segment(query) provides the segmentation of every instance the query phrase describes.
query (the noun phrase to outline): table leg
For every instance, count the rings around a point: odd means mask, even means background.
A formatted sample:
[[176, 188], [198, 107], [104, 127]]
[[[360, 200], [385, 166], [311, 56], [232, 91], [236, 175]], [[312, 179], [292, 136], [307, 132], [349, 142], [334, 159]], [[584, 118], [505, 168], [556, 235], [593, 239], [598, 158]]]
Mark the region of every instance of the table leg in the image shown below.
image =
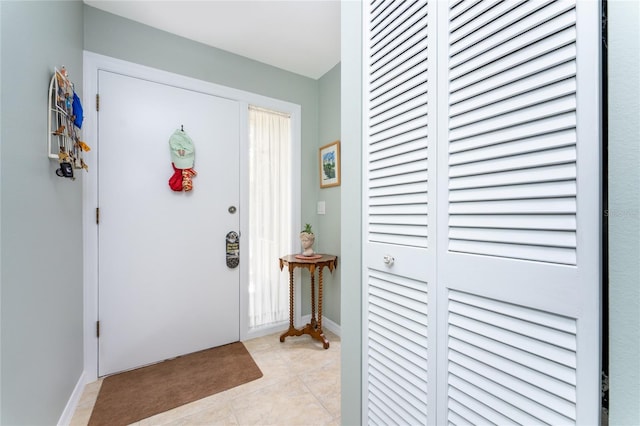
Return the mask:
[[312, 329], [315, 329], [317, 323], [316, 318], [315, 307], [316, 303], [315, 302], [315, 275], [313, 272], [311, 275], [311, 311], [312, 309], [310, 324]]
[[292, 329], [294, 325], [293, 318], [293, 314], [294, 292], [294, 287], [293, 270], [290, 269], [289, 273], [290, 301], [290, 321], [289, 325]]
[[316, 321], [315, 312], [315, 289], [314, 291], [315, 283], [313, 274], [311, 282], [312, 286], [312, 315], [311, 322], [306, 325], [302, 331], [302, 334], [309, 334], [313, 338], [322, 342], [324, 350], [329, 348], [329, 342], [323, 332], [321, 324], [322, 320], [322, 268], [320, 268], [318, 273], [319, 279], [319, 285], [318, 316]]
[[320, 334], [320, 340], [322, 340], [324, 349], [329, 349], [329, 342], [324, 335], [322, 328], [322, 312], [323, 290], [323, 279], [322, 268], [320, 268], [318, 273], [319, 277], [318, 293], [318, 330]]
[[289, 265], [289, 274], [290, 304], [289, 309], [290, 307], [290, 314], [289, 329], [282, 334], [279, 339], [281, 343], [285, 341], [285, 337], [290, 336], [298, 336], [302, 334], [301, 332], [295, 329], [294, 324], [293, 317], [293, 313], [294, 305], [293, 307], [294, 299], [294, 275], [293, 268]]
[[323, 290], [323, 277], [322, 268], [320, 268], [319, 273], [319, 281], [318, 294], [319, 292], [318, 299], [318, 327], [322, 332], [322, 312]]

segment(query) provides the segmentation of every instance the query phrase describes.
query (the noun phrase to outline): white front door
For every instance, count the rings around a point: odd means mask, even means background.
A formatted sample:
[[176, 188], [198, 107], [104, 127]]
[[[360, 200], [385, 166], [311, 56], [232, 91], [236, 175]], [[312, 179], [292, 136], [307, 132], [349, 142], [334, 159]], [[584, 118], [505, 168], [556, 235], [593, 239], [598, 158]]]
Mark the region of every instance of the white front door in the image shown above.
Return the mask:
[[[100, 110], [98, 116], [98, 196], [100, 215], [98, 232], [99, 268], [99, 376], [137, 367], [195, 351], [239, 340], [239, 268], [232, 269], [226, 266], [225, 237], [229, 231], [239, 231], [239, 142], [240, 114], [238, 102], [111, 72], [99, 71]], [[168, 141], [173, 132], [182, 127], [193, 141], [195, 148], [195, 171], [192, 192], [173, 192], [167, 183], [173, 172]]]

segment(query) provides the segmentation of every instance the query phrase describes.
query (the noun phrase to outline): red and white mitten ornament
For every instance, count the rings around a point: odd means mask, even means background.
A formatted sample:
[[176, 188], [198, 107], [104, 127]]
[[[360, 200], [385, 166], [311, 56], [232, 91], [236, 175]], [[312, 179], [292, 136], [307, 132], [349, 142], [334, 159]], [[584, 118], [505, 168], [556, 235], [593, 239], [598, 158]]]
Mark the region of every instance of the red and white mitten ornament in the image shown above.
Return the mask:
[[187, 192], [192, 190], [193, 188], [192, 177], [193, 177], [197, 176], [197, 172], [192, 168], [188, 169], [186, 169], [182, 170], [182, 186], [183, 190]]
[[170, 188], [174, 191], [178, 191], [178, 192], [183, 190], [182, 179], [182, 169], [175, 168], [175, 164], [171, 163], [174, 170], [174, 173], [169, 180], [169, 184]]

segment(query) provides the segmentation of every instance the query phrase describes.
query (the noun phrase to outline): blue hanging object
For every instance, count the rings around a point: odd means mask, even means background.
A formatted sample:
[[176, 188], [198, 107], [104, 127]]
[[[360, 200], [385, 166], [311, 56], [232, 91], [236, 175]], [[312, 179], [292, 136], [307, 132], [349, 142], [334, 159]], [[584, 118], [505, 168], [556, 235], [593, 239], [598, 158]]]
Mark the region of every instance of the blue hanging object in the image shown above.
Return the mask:
[[84, 117], [83, 116], [83, 109], [79, 98], [75, 92], [73, 94], [73, 100], [72, 104], [74, 119], [74, 123], [76, 127], [81, 128], [82, 126], [83, 121]]

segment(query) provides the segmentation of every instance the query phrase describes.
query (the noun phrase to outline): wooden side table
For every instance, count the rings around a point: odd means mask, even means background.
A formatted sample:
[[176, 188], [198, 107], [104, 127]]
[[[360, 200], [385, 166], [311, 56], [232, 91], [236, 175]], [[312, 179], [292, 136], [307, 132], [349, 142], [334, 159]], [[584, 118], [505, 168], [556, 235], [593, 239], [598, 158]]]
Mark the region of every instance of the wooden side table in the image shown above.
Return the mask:
[[[304, 334], [308, 334], [313, 338], [322, 342], [324, 350], [329, 348], [329, 342], [324, 335], [322, 328], [323, 273], [323, 268], [328, 267], [331, 272], [337, 267], [337, 256], [331, 255], [324, 254], [313, 257], [304, 257], [300, 255], [288, 255], [280, 258], [279, 261], [281, 271], [285, 265], [288, 265], [289, 275], [290, 299], [290, 318], [289, 329], [280, 336], [280, 342], [283, 342], [287, 336], [299, 336]], [[306, 324], [302, 329], [295, 329], [293, 319], [294, 287], [294, 271], [296, 267], [305, 268], [309, 270], [311, 277], [311, 307], [312, 311], [310, 323]], [[315, 301], [315, 274], [316, 268], [318, 271], [318, 314], [316, 318]]]

